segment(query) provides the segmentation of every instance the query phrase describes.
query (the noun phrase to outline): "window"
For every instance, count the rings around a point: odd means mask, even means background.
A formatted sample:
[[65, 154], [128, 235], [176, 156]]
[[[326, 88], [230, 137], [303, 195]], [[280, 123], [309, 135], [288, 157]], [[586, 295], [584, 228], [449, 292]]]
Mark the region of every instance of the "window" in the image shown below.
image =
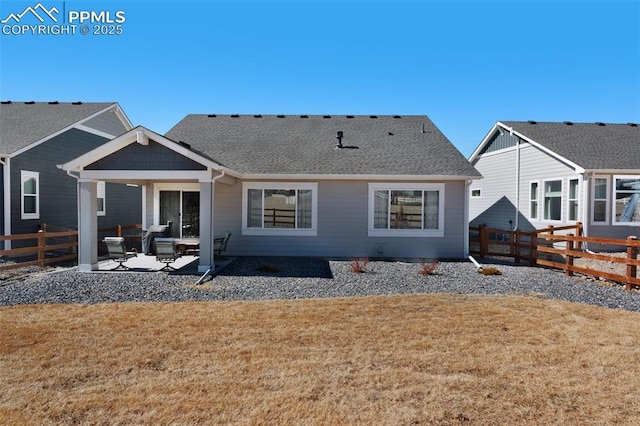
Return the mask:
[[579, 191], [579, 179], [570, 179], [569, 182], [568, 210], [568, 221], [578, 221]]
[[471, 192], [471, 197], [474, 198], [481, 198], [481, 189], [472, 189]]
[[313, 236], [317, 235], [317, 184], [285, 183], [243, 183], [243, 235], [282, 235]]
[[39, 172], [21, 171], [21, 219], [39, 219]]
[[105, 203], [106, 197], [105, 182], [100, 180], [97, 184], [97, 212], [98, 216], [106, 216], [106, 207]]
[[531, 219], [538, 219], [538, 192], [539, 182], [530, 182], [530, 210], [529, 214]]
[[614, 224], [623, 224], [627, 225], [640, 223], [640, 176], [614, 176], [615, 182], [615, 188], [613, 208], [614, 220]]
[[592, 219], [593, 223], [607, 223], [608, 221], [607, 213], [608, 183], [608, 178], [604, 177], [595, 178], [593, 182], [593, 200]]
[[544, 182], [544, 220], [561, 221], [562, 194], [562, 180], [555, 180], [553, 181], [548, 181]]
[[442, 237], [444, 233], [444, 184], [402, 184], [398, 185], [384, 184], [369, 184], [369, 236], [435, 236]]

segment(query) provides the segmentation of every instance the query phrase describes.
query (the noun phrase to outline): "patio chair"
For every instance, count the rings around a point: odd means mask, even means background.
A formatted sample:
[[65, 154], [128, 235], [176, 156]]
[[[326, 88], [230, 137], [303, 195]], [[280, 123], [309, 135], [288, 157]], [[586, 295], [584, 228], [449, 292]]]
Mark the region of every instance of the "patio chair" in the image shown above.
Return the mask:
[[231, 235], [231, 233], [227, 232], [224, 237], [220, 237], [214, 238], [214, 253], [218, 255], [218, 256], [222, 256], [222, 253], [226, 251], [228, 241]]
[[154, 247], [156, 255], [156, 260], [166, 264], [160, 271], [173, 271], [177, 269], [169, 265], [181, 256], [175, 249], [174, 238], [164, 238], [156, 237], [153, 242]]
[[103, 240], [107, 248], [109, 261], [112, 259], [120, 264], [111, 270], [123, 269], [124, 270], [130, 270], [130, 268], [123, 264], [128, 260], [133, 257], [137, 257], [137, 250], [135, 249], [128, 251], [124, 243], [124, 237], [105, 237]]

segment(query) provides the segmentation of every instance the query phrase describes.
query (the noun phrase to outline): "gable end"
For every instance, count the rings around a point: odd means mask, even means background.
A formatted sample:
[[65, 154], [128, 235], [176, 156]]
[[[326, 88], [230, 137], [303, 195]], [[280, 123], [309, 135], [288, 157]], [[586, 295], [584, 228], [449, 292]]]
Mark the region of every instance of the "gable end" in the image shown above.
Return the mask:
[[97, 161], [86, 166], [84, 170], [207, 170], [207, 167], [172, 150], [158, 143], [151, 140], [148, 145], [142, 145], [133, 143]]
[[480, 155], [486, 154], [492, 152], [517, 146], [518, 141], [517, 137], [507, 132], [503, 131], [501, 132], [496, 132], [496, 133], [485, 146], [483, 150], [480, 153]]

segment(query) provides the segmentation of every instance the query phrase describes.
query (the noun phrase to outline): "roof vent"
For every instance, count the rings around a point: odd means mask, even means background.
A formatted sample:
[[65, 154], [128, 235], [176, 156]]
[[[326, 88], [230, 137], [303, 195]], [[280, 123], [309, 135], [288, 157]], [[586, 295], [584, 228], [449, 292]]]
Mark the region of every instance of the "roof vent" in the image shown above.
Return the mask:
[[260, 114], [256, 114], [258, 115], [254, 115], [254, 118], [262, 118], [262, 115]]
[[25, 102], [23, 103], [27, 105], [31, 105], [35, 104], [35, 101], [26, 101], [28, 102]]
[[285, 118], [285, 115], [277, 115], [277, 118]]
[[379, 117], [375, 115], [371, 115], [370, 118], [372, 119], [376, 119]]
[[348, 119], [352, 119], [355, 117], [352, 115], [347, 115], [346, 118]]
[[234, 114], [229, 117], [235, 118], [239, 118], [239, 115], [238, 114]]
[[[628, 123], [626, 124], [632, 127], [637, 127], [638, 125], [637, 123], [629, 122], [631, 123]], [[10, 104], [10, 101], [9, 102]]]
[[191, 149], [191, 145], [183, 141], [179, 141], [178, 144], [187, 149]]
[[343, 148], [342, 141], [343, 136], [344, 132], [342, 131], [337, 131], [337, 138], [336, 136], [337, 142], [336, 147], [339, 148]]
[[395, 135], [391, 132], [388, 132], [389, 137], [390, 136], [391, 136]]
[[328, 119], [332, 117], [329, 115], [324, 115], [323, 118]]
[[596, 122], [595, 124], [599, 126], [605, 126], [605, 123], [601, 122]]
[[10, 101], [1, 101], [0, 103], [5, 105], [12, 104], [12, 101], [8, 100]]
[[398, 119], [402, 117], [399, 115], [394, 115], [393, 118]]
[[309, 118], [308, 115], [301, 115], [300, 118]]
[[51, 101], [47, 103], [50, 105], [57, 105], [60, 103], [57, 101]]
[[82, 102], [80, 101], [76, 101], [78, 102], [72, 102], [72, 105], [82, 105]]
[[537, 124], [537, 122], [532, 120], [529, 120], [528, 123], [533, 125]]
[[566, 125], [573, 125], [573, 123], [569, 121], [564, 121], [563, 123]]
[[218, 116], [215, 114], [209, 114], [208, 117], [211, 118], [215, 118]]

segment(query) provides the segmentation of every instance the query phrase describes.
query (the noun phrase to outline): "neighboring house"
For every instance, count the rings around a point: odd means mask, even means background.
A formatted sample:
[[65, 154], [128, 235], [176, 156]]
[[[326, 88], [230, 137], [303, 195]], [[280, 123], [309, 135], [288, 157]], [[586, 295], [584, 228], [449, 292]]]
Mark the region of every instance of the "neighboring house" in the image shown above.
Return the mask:
[[472, 183], [470, 190], [470, 217], [472, 226], [481, 224], [502, 229], [519, 228], [525, 230], [544, 227], [549, 225], [560, 226], [582, 221], [586, 235], [594, 237], [622, 238], [639, 234], [640, 216], [640, 128], [638, 124], [530, 122], [497, 122], [471, 156], [470, 161], [483, 176], [483, 180]]
[[[30, 233], [37, 231], [42, 223], [75, 229], [78, 224], [76, 179], [56, 166], [99, 146], [132, 128], [131, 124], [117, 103], [102, 103], [18, 102], [2, 101], [0, 106], [0, 205], [4, 219], [0, 225], [0, 232], [4, 235]], [[96, 213], [100, 227], [107, 227], [119, 224], [141, 223], [141, 189], [121, 185], [107, 184], [100, 182], [99, 189], [98, 207]], [[10, 246], [7, 240], [6, 249]]]
[[[468, 252], [467, 207], [469, 182], [481, 176], [426, 116], [188, 115], [163, 137], [143, 127], [136, 128], [94, 150], [63, 165], [63, 169], [80, 176], [81, 208], [93, 208], [96, 189], [91, 180], [116, 181], [144, 185], [145, 209], [145, 226], [173, 221], [174, 236], [200, 237], [200, 270], [204, 271], [213, 264], [212, 238], [227, 232], [233, 233], [226, 252], [230, 255], [263, 255], [351, 257], [463, 258]], [[91, 252], [94, 224], [90, 213], [81, 224], [80, 270], [96, 269], [97, 257]]]

